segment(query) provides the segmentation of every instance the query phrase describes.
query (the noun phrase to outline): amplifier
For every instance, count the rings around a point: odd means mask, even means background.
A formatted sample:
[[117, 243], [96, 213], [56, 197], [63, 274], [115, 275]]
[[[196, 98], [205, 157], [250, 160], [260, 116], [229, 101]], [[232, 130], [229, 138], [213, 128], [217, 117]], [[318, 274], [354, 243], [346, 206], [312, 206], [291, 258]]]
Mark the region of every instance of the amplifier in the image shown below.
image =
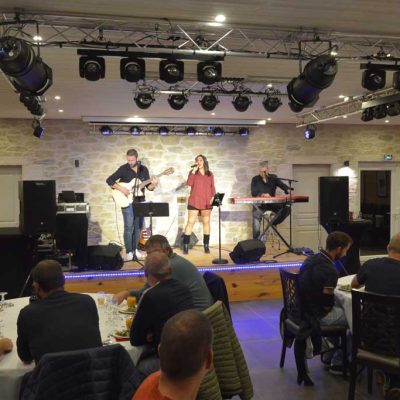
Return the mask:
[[87, 203], [58, 203], [57, 206], [57, 214], [89, 214], [89, 204]]

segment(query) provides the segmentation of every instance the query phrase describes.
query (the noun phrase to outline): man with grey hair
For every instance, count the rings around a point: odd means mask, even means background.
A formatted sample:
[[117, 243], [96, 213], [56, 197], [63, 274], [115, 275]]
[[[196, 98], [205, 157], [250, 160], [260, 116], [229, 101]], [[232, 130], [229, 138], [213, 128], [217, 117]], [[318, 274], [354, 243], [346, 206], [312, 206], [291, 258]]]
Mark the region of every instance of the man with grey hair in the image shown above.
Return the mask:
[[160, 252], [155, 252], [148, 255], [145, 260], [144, 266], [144, 270], [147, 281], [150, 286], [143, 294], [139, 302], [137, 311], [132, 324], [130, 332], [130, 341], [133, 346], [147, 345], [148, 350], [145, 359], [141, 359], [137, 366], [141, 376], [141, 380], [151, 373], [159, 369], [159, 363], [157, 351], [163, 327], [167, 320], [179, 312], [193, 308], [193, 301], [189, 288], [176, 280], [171, 278], [171, 269], [168, 256], [164, 253]]
[[[251, 183], [251, 193], [252, 197], [275, 197], [277, 187], [283, 190], [287, 194], [290, 188], [274, 175], [269, 173], [268, 161], [263, 161], [259, 163], [259, 174], [253, 177]], [[265, 211], [271, 211], [276, 213], [281, 209], [281, 205], [271, 204], [260, 204], [256, 206], [253, 204], [253, 239], [256, 239], [260, 237], [260, 225]]]

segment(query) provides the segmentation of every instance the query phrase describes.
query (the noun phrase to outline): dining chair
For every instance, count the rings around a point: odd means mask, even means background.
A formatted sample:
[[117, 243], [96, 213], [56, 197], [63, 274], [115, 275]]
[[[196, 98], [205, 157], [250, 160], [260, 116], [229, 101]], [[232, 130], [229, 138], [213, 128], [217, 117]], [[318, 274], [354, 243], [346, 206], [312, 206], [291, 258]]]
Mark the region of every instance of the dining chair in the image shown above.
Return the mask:
[[[313, 386], [314, 383], [309, 373], [305, 355], [306, 347], [306, 338], [302, 333], [308, 324], [307, 319], [303, 310], [300, 295], [298, 273], [289, 271], [284, 269], [280, 269], [280, 273], [283, 296], [283, 307], [280, 319], [280, 325], [282, 341], [282, 348], [280, 362], [280, 367], [283, 368], [286, 354], [286, 347], [292, 347], [294, 342], [294, 354], [298, 374], [297, 382], [300, 386], [304, 382], [304, 386]], [[328, 326], [320, 326], [321, 337], [340, 337], [340, 345], [331, 349], [334, 350], [340, 348], [343, 353], [343, 376], [346, 376], [347, 370], [347, 326], [341, 325], [332, 325]]]
[[[368, 368], [368, 392], [372, 393], [372, 369], [379, 369], [390, 375], [400, 375], [400, 296], [390, 296], [352, 289], [352, 296], [353, 339], [352, 350], [352, 360], [350, 370], [350, 381], [348, 395], [348, 400], [353, 400], [355, 395], [356, 379], [358, 374], [366, 367]], [[362, 366], [357, 372], [357, 365]]]

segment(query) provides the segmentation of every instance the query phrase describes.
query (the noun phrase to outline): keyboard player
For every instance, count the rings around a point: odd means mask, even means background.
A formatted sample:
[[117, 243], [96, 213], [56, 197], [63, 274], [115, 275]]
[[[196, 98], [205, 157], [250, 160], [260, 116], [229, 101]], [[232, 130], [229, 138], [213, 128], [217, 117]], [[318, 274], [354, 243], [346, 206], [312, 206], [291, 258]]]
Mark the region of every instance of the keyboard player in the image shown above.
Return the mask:
[[[251, 181], [251, 193], [252, 197], [274, 197], [276, 192], [277, 186], [287, 194], [288, 194], [290, 188], [274, 175], [269, 173], [268, 161], [259, 162], [259, 174], [253, 177]], [[280, 204], [262, 204], [254, 205], [253, 203], [253, 209], [252, 213], [253, 219], [253, 238], [256, 239], [260, 237], [260, 227], [265, 211], [271, 211], [276, 214], [283, 206]], [[280, 218], [281, 223], [284, 220], [290, 211], [288, 210], [286, 215]]]

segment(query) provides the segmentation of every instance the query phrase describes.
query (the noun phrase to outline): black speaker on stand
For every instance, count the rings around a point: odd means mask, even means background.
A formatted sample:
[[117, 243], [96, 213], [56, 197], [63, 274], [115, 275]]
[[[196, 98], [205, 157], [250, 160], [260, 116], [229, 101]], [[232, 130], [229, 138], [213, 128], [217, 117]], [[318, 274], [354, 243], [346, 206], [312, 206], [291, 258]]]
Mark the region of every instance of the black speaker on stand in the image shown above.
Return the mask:
[[349, 178], [346, 176], [333, 176], [331, 177], [319, 177], [319, 221], [321, 225], [340, 224], [349, 222]]

